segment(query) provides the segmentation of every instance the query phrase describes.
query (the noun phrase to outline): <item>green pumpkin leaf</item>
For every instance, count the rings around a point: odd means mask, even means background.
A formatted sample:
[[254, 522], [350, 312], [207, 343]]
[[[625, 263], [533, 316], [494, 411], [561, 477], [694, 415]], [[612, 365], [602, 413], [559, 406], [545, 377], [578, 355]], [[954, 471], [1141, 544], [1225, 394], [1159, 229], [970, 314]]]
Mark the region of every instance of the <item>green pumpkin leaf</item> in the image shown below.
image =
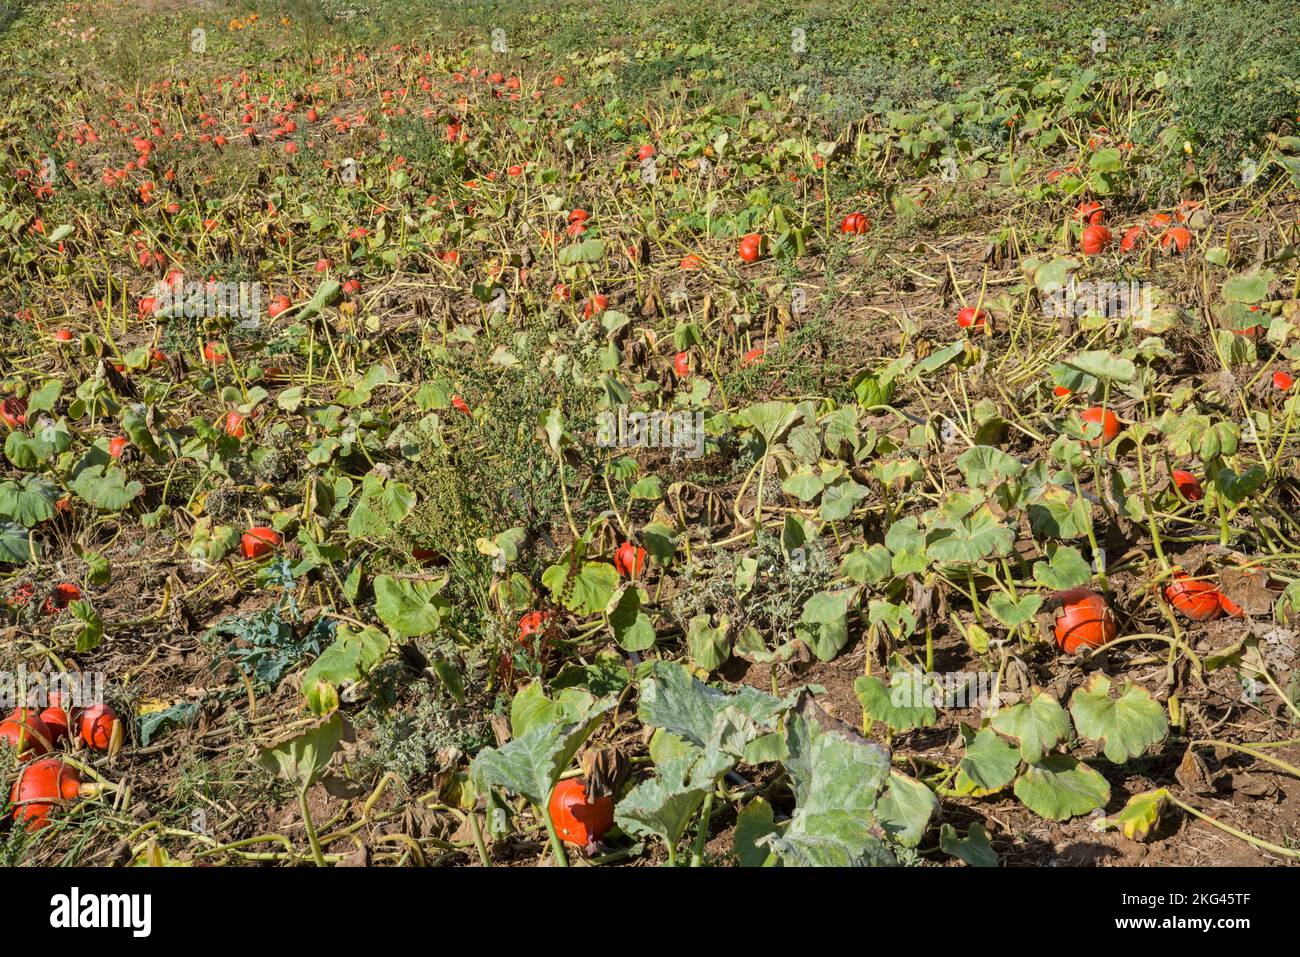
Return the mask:
[[348, 520], [347, 529], [349, 536], [355, 539], [368, 538], [381, 538], [391, 532], [410, 512], [415, 504], [415, 495], [411, 488], [402, 482], [386, 479], [372, 472], [364, 476], [361, 489]]
[[896, 863], [892, 854], [874, 833], [880, 792], [890, 774], [889, 757], [879, 746], [832, 731], [823, 731], [817, 722], [796, 713], [787, 722], [787, 769], [794, 785], [796, 808], [785, 831], [766, 840], [786, 866], [888, 866]]
[[604, 612], [613, 598], [619, 582], [618, 571], [610, 563], [589, 561], [584, 563], [575, 576], [569, 576], [569, 565], [564, 562], [551, 566], [543, 573], [542, 583], [565, 607], [577, 614], [587, 616]]
[[848, 642], [848, 605], [856, 594], [856, 588], [833, 592], [827, 591], [816, 593], [805, 603], [800, 621], [796, 626], [796, 633], [821, 661], [830, 661]]
[[916, 847], [920, 842], [932, 817], [939, 808], [939, 803], [934, 793], [924, 784], [897, 771], [892, 771], [877, 807], [877, 815], [884, 829], [893, 841], [905, 847]]
[[733, 839], [734, 850], [740, 867], [766, 867], [775, 864], [775, 856], [765, 842], [760, 844], [769, 835], [779, 833], [780, 828], [776, 825], [772, 806], [761, 797], [757, 797], [743, 807], [737, 816]]
[[308, 302], [304, 304], [298, 312], [296, 318], [302, 320], [311, 318], [335, 303], [341, 298], [342, 288], [341, 283], [335, 279], [326, 279], [321, 284]]
[[899, 576], [923, 573], [928, 565], [924, 533], [920, 531], [917, 519], [913, 516], [908, 516], [893, 523], [887, 531], [884, 544], [893, 553], [892, 568], [894, 575]]
[[592, 263], [600, 261], [605, 256], [606, 246], [605, 241], [598, 239], [590, 239], [579, 243], [568, 245], [559, 251], [559, 264], [567, 266], [582, 263]]
[[1013, 629], [1032, 620], [1039, 610], [1043, 601], [1041, 596], [1032, 594], [1023, 596], [1016, 600], [1004, 593], [998, 592], [989, 597], [987, 605], [991, 612], [1009, 629]]
[[577, 751], [598, 726], [600, 718], [615, 704], [613, 698], [595, 702], [574, 721], [563, 723], [557, 721], [535, 724], [524, 734], [497, 748], [483, 748], [471, 764], [471, 779], [481, 792], [497, 786], [521, 795], [537, 806], [544, 806], [561, 775], [568, 767]]
[[438, 629], [442, 614], [450, 609], [450, 602], [438, 595], [447, 580], [426, 581], [412, 579], [399, 579], [386, 575], [379, 575], [374, 580], [376, 612], [381, 620], [399, 637], [415, 637], [430, 634]]
[[1046, 755], [1041, 762], [1033, 764], [1015, 782], [1014, 793], [1024, 804], [1041, 817], [1058, 821], [1085, 814], [1105, 805], [1110, 797], [1110, 786], [1104, 777], [1094, 769], [1065, 754]]
[[855, 680], [854, 689], [867, 719], [871, 721], [881, 721], [894, 731], [905, 731], [933, 725], [938, 718], [934, 705], [936, 691], [917, 670], [908, 666], [900, 666], [893, 672], [888, 686], [874, 676], [861, 676]]
[[984, 728], [975, 733], [966, 743], [965, 753], [959, 764], [960, 771], [956, 785], [957, 789], [964, 793], [990, 794], [999, 791], [1014, 779], [1021, 762], [1020, 754], [1016, 748], [1005, 741], [989, 728]]
[[639, 836], [656, 836], [674, 849], [682, 838], [706, 795], [715, 787], [717, 779], [731, 767], [733, 760], [716, 751], [702, 750], [693, 746], [683, 754], [678, 754], [659, 764], [654, 778], [644, 781], [631, 789], [615, 808], [615, 822], [627, 833]]
[[731, 655], [730, 620], [726, 615], [719, 616], [716, 627], [710, 614], [705, 613], [691, 617], [687, 632], [687, 646], [691, 661], [698, 667], [708, 671], [713, 671], [720, 667]]
[[1266, 298], [1270, 284], [1277, 276], [1271, 269], [1262, 271], [1255, 271], [1234, 276], [1225, 281], [1222, 287], [1223, 296], [1227, 301], [1251, 304], [1259, 302]]
[[290, 783], [300, 792], [305, 792], [317, 780], [328, 764], [347, 732], [344, 716], [336, 711], [309, 729], [287, 740], [260, 750], [256, 758], [257, 763], [277, 777]]
[[102, 511], [111, 512], [123, 509], [138, 497], [144, 490], [143, 483], [133, 480], [128, 482], [125, 472], [120, 468], [113, 466], [94, 465], [82, 470], [73, 481], [71, 487], [73, 491], [86, 501]]
[[955, 829], [949, 824], [942, 825], [940, 832], [940, 849], [945, 853], [957, 858], [971, 867], [998, 867], [998, 858], [996, 852], [992, 849], [987, 832], [981, 823], [975, 822], [969, 826], [966, 838], [959, 838]]
[[313, 713], [323, 715], [339, 707], [339, 689], [360, 681], [374, 669], [389, 651], [390, 637], [378, 628], [368, 626], [359, 630], [344, 624], [338, 628], [334, 642], [320, 654], [303, 675], [302, 690]]
[[1087, 739], [1101, 743], [1106, 758], [1115, 763], [1122, 763], [1142, 753], [1149, 747], [1163, 740], [1168, 732], [1168, 722], [1164, 709], [1141, 687], [1128, 683], [1117, 699], [1110, 696], [1111, 683], [1105, 675], [1098, 673], [1093, 675], [1086, 687], [1077, 689], [1072, 695], [1070, 710], [1079, 734]]
[[641, 610], [646, 598], [639, 588], [633, 587], [626, 587], [609, 616], [609, 621], [618, 645], [626, 651], [637, 652], [645, 650], [653, 646], [656, 640], [656, 632], [653, 622], [647, 614]]
[[732, 728], [745, 725], [743, 734], [729, 737], [726, 747], [734, 748], [734, 757], [743, 756], [743, 746], [761, 734], [776, 730], [778, 717], [789, 707], [789, 703], [742, 684], [733, 695], [704, 684], [678, 663], [655, 661], [639, 686], [638, 715], [643, 723], [670, 731], [698, 747], [719, 741], [719, 728], [725, 724]]
[[53, 517], [55, 512], [55, 502], [58, 496], [58, 488], [42, 476], [33, 474], [26, 476], [19, 482], [8, 481], [0, 482], [0, 520], [13, 521], [27, 528], [31, 528]]
[[860, 547], [848, 553], [841, 562], [840, 574], [859, 584], [875, 584], [883, 581], [890, 576], [892, 569], [892, 556], [888, 548], [879, 543], [866, 548]]
[[762, 437], [766, 446], [771, 446], [777, 442], [783, 434], [801, 418], [796, 406], [789, 402], [772, 401], [752, 405], [740, 411], [736, 416], [736, 420], [742, 427], [752, 429]]
[[1092, 568], [1076, 548], [1049, 543], [1047, 547], [1047, 561], [1037, 561], [1033, 566], [1033, 574], [1036, 581], [1045, 587], [1055, 590], [1064, 591], [1086, 584], [1092, 577]]
[[978, 445], [967, 450], [957, 457], [957, 465], [970, 488], [990, 487], [1004, 480], [1018, 476], [1024, 471], [1024, 467], [1018, 460], [999, 449], [990, 446]]
[[1065, 365], [1098, 379], [1120, 382], [1132, 382], [1136, 376], [1137, 372], [1135, 364], [1131, 361], [1102, 350], [1094, 350], [1082, 352], [1065, 361]]
[[926, 539], [926, 550], [931, 560], [947, 563], [971, 564], [992, 556], [1004, 556], [1010, 553], [1015, 540], [1015, 531], [996, 517], [986, 505], [953, 527], [932, 529]]
[[1034, 764], [1041, 760], [1043, 754], [1068, 737], [1071, 731], [1069, 716], [1056, 699], [1046, 692], [1036, 690], [1030, 700], [1019, 703], [1008, 709], [999, 711], [991, 721], [992, 728], [1016, 740], [1022, 757], [1027, 763]]

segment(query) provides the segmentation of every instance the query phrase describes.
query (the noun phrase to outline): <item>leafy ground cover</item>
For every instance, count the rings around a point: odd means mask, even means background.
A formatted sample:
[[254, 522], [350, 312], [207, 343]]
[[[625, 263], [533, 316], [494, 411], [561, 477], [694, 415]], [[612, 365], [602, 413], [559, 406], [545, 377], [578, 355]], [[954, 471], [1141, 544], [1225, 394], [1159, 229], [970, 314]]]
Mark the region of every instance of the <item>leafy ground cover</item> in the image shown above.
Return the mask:
[[[1300, 359], [1300, 137], [1295, 133], [1299, 27], [1290, 4], [1042, 3], [981, 1], [957, 14], [919, 3], [621, 3], [437, 4], [11, 3], [0, 14], [5, 109], [0, 120], [0, 393], [0, 669], [37, 704], [0, 722], [4, 863], [704, 866], [1290, 863], [1300, 857], [1300, 543], [1296, 368]], [[107, 708], [43, 694], [61, 675], [101, 680]]]

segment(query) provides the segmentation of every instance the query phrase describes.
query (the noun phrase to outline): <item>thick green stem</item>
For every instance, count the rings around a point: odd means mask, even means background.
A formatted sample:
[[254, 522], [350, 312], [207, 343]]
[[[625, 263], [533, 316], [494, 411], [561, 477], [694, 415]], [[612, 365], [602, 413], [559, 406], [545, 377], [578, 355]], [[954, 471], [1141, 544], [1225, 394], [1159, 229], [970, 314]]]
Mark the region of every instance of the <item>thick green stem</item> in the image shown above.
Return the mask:
[[481, 829], [476, 812], [472, 810], [469, 813], [469, 820], [475, 845], [479, 855], [482, 866], [487, 867], [492, 867], [490, 858], [487, 852], [485, 843], [483, 839]]
[[710, 789], [704, 798], [692, 857], [691, 866], [696, 867], [702, 866], [704, 849], [709, 835], [711, 818], [711, 813], [716, 785], [715, 781], [715, 787]]
[[565, 851], [554, 825], [548, 808], [541, 806], [540, 811], [548, 834], [557, 866], [562, 867], [568, 867], [569, 865]]
[[318, 867], [327, 867], [322, 851], [308, 805], [306, 789], [298, 791], [299, 803], [306, 833], [314, 859]]

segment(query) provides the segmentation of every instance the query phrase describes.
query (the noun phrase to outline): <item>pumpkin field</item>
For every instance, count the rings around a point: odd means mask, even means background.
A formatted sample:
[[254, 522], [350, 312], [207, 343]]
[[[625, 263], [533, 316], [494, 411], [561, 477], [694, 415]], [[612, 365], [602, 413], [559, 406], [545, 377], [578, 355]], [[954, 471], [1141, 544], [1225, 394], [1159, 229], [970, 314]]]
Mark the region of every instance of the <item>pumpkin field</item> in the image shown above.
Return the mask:
[[1300, 853], [1300, 20], [1293, 1], [905, 0], [581, 0], [399, 3], [394, 0], [0, 0], [0, 865], [327, 867], [903, 867], [1296, 866]]

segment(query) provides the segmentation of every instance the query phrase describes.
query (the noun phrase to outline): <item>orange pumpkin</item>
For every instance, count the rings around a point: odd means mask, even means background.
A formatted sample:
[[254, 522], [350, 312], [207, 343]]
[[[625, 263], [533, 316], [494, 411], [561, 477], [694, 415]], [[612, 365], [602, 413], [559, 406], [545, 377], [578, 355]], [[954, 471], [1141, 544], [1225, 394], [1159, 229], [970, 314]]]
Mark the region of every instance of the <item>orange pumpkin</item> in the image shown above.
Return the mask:
[[281, 543], [281, 536], [271, 528], [265, 526], [251, 527], [248, 532], [241, 536], [241, 555], [247, 559], [257, 559], [269, 554]]
[[47, 825], [50, 811], [59, 803], [76, 799], [80, 792], [81, 781], [77, 769], [56, 758], [47, 758], [32, 763], [21, 770], [13, 786], [10, 802], [18, 806], [14, 809], [14, 821], [25, 822], [27, 830], [34, 831]]
[[1120, 430], [1120, 423], [1113, 411], [1095, 405], [1084, 411], [1081, 415], [1081, 420], [1086, 424], [1097, 424], [1101, 426], [1101, 434], [1091, 440], [1091, 444], [1100, 446], [1112, 441], [1118, 434]]
[[645, 568], [647, 553], [643, 547], [636, 546], [631, 542], [625, 542], [615, 551], [614, 562], [616, 568], [622, 576], [629, 578], [638, 577]]
[[1083, 647], [1097, 648], [1116, 638], [1117, 627], [1112, 613], [1103, 597], [1085, 588], [1078, 588], [1062, 593], [1058, 597], [1061, 607], [1055, 622], [1055, 637], [1058, 644], [1067, 654], [1075, 654]]
[[88, 747], [95, 750], [108, 750], [113, 739], [114, 725], [119, 724], [120, 720], [111, 705], [101, 703], [93, 706], [82, 712], [79, 724], [81, 738]]
[[1105, 251], [1110, 245], [1112, 241], [1112, 236], [1109, 230], [1101, 225], [1089, 225], [1083, 231], [1080, 244], [1080, 249], [1084, 255], [1097, 255]]
[[561, 781], [552, 793], [548, 809], [557, 834], [566, 843], [583, 846], [594, 844], [609, 830], [613, 823], [614, 813], [614, 801], [608, 796], [589, 801], [586, 795], [584, 781], [576, 778]]
[[1179, 573], [1173, 582], [1166, 587], [1165, 594], [1166, 598], [1174, 608], [1191, 621], [1200, 622], [1213, 620], [1222, 614], [1221, 593], [1215, 584], [1210, 582], [1195, 580]]
[[34, 709], [15, 709], [0, 725], [0, 739], [8, 742], [18, 753], [20, 757], [44, 754], [50, 750], [53, 738], [51, 731]]
[[1189, 501], [1197, 501], [1203, 498], [1203, 489], [1194, 474], [1187, 470], [1175, 469], [1170, 472], [1171, 480], [1181, 495]]

